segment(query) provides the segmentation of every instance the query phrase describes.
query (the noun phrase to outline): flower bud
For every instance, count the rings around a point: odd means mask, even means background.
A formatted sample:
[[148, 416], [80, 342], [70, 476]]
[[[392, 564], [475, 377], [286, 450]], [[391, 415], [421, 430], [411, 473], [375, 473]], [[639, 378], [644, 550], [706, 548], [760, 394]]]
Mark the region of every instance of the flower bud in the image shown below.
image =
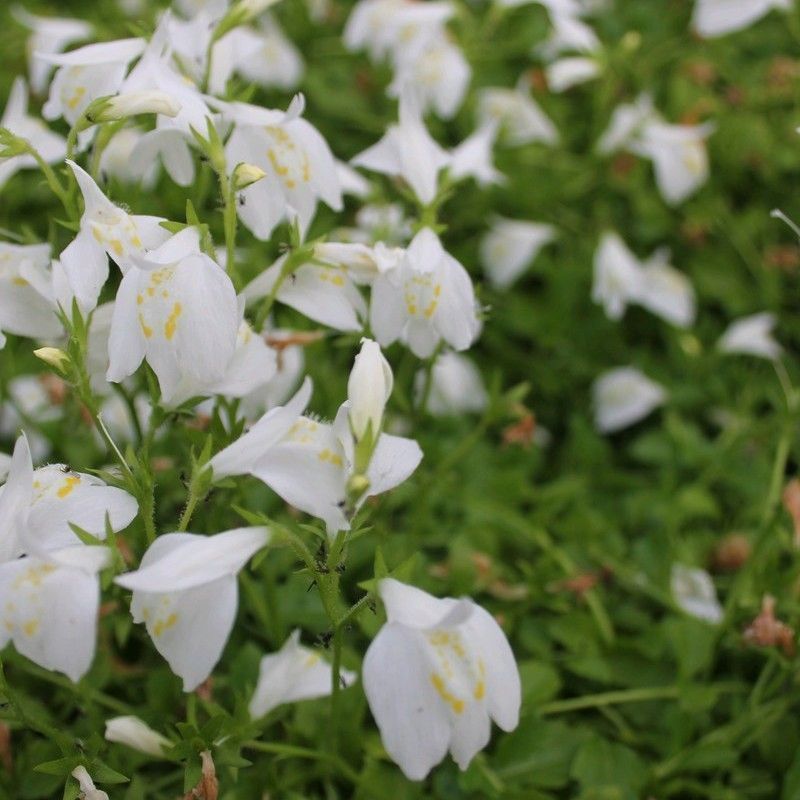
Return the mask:
[[144, 114], [157, 114], [174, 118], [181, 111], [181, 104], [169, 94], [162, 91], [137, 91], [125, 93], [96, 101], [97, 106], [93, 103], [87, 110], [85, 115], [90, 122], [99, 123], [120, 120], [133, 116]]
[[162, 757], [166, 749], [171, 748], [171, 743], [168, 739], [152, 729], [136, 716], [122, 716], [107, 720], [105, 732], [105, 739], [110, 742], [120, 743], [146, 754], [156, 757]]
[[373, 441], [377, 440], [382, 425], [384, 409], [393, 388], [393, 377], [391, 368], [382, 353], [380, 347], [376, 342], [365, 338], [362, 342], [361, 350], [356, 357], [348, 382], [349, 417], [351, 429], [356, 440], [360, 441], [369, 435]]
[[82, 796], [84, 800], [109, 800], [107, 793], [96, 788], [92, 779], [84, 766], [80, 765], [72, 771], [71, 775], [78, 781]]
[[68, 354], [62, 350], [52, 347], [44, 347], [35, 350], [33, 354], [38, 358], [52, 367], [60, 373], [64, 374], [67, 372], [71, 362]]
[[249, 186], [266, 177], [266, 172], [262, 169], [252, 164], [246, 163], [239, 163], [235, 168], [233, 172], [232, 180], [234, 191], [239, 191]]

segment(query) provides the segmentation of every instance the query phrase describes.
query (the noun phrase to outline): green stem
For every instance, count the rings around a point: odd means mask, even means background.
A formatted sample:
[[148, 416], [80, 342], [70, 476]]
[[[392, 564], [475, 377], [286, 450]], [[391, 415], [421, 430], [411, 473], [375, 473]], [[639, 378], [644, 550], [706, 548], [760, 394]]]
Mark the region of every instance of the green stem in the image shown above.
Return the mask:
[[282, 267], [279, 275], [259, 309], [254, 325], [255, 331], [260, 332], [264, 325], [277, 298], [278, 293], [285, 280], [299, 267], [310, 259], [313, 254], [313, 248], [305, 245], [299, 247], [288, 255]]
[[186, 531], [192, 518], [197, 506], [205, 497], [205, 492], [197, 488], [195, 476], [193, 476], [190, 486], [188, 499], [179, 523], [177, 530], [181, 532]]
[[29, 153], [36, 161], [50, 188], [62, 204], [68, 216], [73, 219], [74, 210], [69, 193], [62, 185], [51, 166], [45, 161], [35, 148], [29, 146]]
[[233, 182], [224, 169], [218, 175], [219, 182], [224, 204], [223, 213], [223, 221], [226, 250], [226, 269], [237, 291], [240, 287], [240, 282], [235, 262], [235, 247], [237, 227], [236, 198]]

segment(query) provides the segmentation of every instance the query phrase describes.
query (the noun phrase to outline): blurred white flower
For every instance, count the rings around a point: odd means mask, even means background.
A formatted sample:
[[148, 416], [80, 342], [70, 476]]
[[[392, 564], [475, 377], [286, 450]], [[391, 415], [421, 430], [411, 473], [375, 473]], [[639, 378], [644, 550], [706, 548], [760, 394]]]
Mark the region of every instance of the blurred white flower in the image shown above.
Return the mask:
[[504, 218], [498, 216], [493, 219], [489, 230], [480, 242], [480, 258], [485, 273], [491, 284], [497, 288], [504, 289], [510, 286], [536, 257], [541, 249], [555, 238], [557, 232], [552, 225]]
[[74, 778], [78, 781], [82, 796], [82, 800], [109, 800], [107, 793], [96, 788], [94, 783], [84, 766], [78, 766], [71, 773]]
[[575, 56], [558, 59], [547, 66], [545, 72], [549, 89], [554, 92], [559, 93], [597, 77], [601, 74], [600, 65], [597, 60], [587, 57]]
[[649, 94], [641, 93], [633, 103], [619, 105], [614, 111], [606, 129], [599, 139], [596, 148], [599, 153], [607, 155], [626, 147], [638, 134], [644, 125], [649, 121], [657, 117], [653, 104], [652, 98]]
[[692, 568], [677, 563], [672, 566], [671, 577], [671, 591], [677, 605], [688, 614], [702, 620], [715, 624], [721, 622], [724, 616], [724, 612], [718, 600], [713, 582], [709, 574], [702, 569]]
[[595, 415], [595, 425], [600, 433], [613, 433], [630, 426], [644, 418], [665, 402], [667, 396], [663, 387], [648, 378], [639, 370], [633, 367], [621, 367], [603, 373], [593, 384], [593, 400]]
[[[436, 416], [455, 415], [480, 412], [486, 407], [488, 397], [480, 371], [468, 357], [457, 353], [447, 352], [440, 355], [436, 360], [433, 367], [427, 407], [429, 413]], [[420, 370], [415, 377], [415, 392], [419, 403], [424, 390], [425, 378], [424, 372]]]
[[155, 731], [139, 718], [134, 716], [121, 716], [107, 720], [105, 726], [105, 739], [110, 742], [122, 744], [143, 753], [159, 758], [163, 756], [165, 751], [172, 746], [170, 740]]
[[517, 146], [539, 141], [551, 145], [557, 144], [560, 135], [554, 125], [526, 90], [520, 86], [516, 89], [496, 88], [481, 89], [478, 94], [478, 116], [480, 125], [492, 123], [499, 124], [502, 140], [509, 145]]
[[694, 289], [686, 275], [673, 267], [668, 262], [670, 255], [669, 250], [660, 250], [643, 263], [640, 278], [639, 294], [634, 300], [640, 305], [673, 325], [680, 327], [688, 327], [693, 324], [696, 314], [696, 301]]
[[137, 128], [123, 128], [113, 135], [104, 149], [100, 159], [99, 172], [105, 182], [112, 177], [129, 184], [140, 184], [145, 188], [152, 188], [157, 178], [157, 167], [154, 163], [143, 173], [133, 159], [133, 154], [142, 139], [146, 134]]
[[205, 536], [189, 533], [172, 533], [160, 535], [150, 546], [143, 556], [138, 570], [121, 575], [115, 579], [115, 583], [133, 591], [131, 610], [135, 623], [144, 623], [156, 648], [167, 661], [174, 673], [183, 679], [184, 691], [192, 691], [209, 676], [220, 657], [234, 623], [238, 602], [237, 575], [249, 559], [269, 541], [270, 531], [265, 527], [253, 527], [231, 530], [211, 536]]
[[418, 589], [388, 578], [379, 582], [379, 591], [389, 619], [370, 645], [364, 660], [362, 679], [370, 708], [380, 730], [385, 749], [410, 780], [421, 780], [449, 751], [462, 770], [466, 769], [475, 755], [489, 743], [492, 719], [505, 731], [513, 730], [518, 724], [521, 699], [520, 679], [513, 653], [503, 632], [492, 616], [469, 599], [438, 599]]
[[720, 36], [746, 28], [774, 9], [790, 10], [792, 6], [792, 0], [696, 0], [692, 22], [693, 29], [701, 36], [708, 38]]
[[624, 314], [628, 303], [632, 302], [641, 295], [641, 265], [617, 233], [607, 231], [603, 235], [594, 256], [594, 281], [592, 291], [592, 301], [603, 306], [606, 314], [611, 320], [619, 320]]
[[504, 183], [506, 179], [504, 175], [495, 168], [493, 162], [493, 149], [498, 129], [496, 123], [489, 123], [478, 128], [468, 137], [452, 150], [449, 168], [449, 176], [455, 180], [459, 180], [471, 177], [481, 186]]
[[762, 312], [734, 321], [723, 334], [718, 343], [718, 348], [724, 353], [744, 354], [756, 356], [775, 361], [781, 355], [782, 349], [772, 336], [772, 332], [776, 323], [775, 315], [767, 312]]
[[[300, 631], [295, 629], [282, 647], [277, 653], [264, 656], [260, 662], [258, 683], [249, 704], [249, 715], [255, 719], [263, 717], [279, 705], [309, 699], [315, 699], [329, 695], [332, 689], [332, 669], [330, 664], [315, 651], [300, 644]], [[356, 681], [356, 673], [342, 668], [339, 677], [342, 686], [347, 687]]]
[[465, 350], [471, 345], [480, 330], [473, 287], [469, 275], [461, 264], [445, 251], [437, 235], [428, 228], [424, 228], [414, 237], [398, 267], [379, 276], [373, 284], [370, 313], [371, 327], [378, 342], [384, 347], [401, 338], [419, 358], [426, 358], [433, 354], [440, 341], [444, 341], [456, 350]]

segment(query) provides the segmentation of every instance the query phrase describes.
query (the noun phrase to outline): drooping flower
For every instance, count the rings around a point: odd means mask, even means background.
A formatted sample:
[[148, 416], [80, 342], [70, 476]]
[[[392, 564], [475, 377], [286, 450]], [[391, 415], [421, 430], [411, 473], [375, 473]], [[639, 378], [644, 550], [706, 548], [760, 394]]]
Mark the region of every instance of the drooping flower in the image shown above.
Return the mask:
[[234, 129], [224, 149], [228, 168], [231, 172], [238, 163], [250, 163], [264, 170], [267, 176], [238, 193], [237, 212], [244, 225], [259, 239], [268, 239], [276, 225], [283, 220], [297, 220], [302, 231], [306, 230], [321, 200], [334, 210], [342, 209], [341, 189], [338, 179], [335, 160], [325, 139], [312, 125], [301, 117], [305, 103], [302, 95], [297, 95], [285, 113], [242, 103], [217, 103], [225, 119], [233, 123]]
[[615, 232], [605, 232], [594, 256], [594, 281], [592, 291], [592, 300], [596, 303], [603, 305], [606, 315], [613, 320], [619, 320], [624, 314], [628, 303], [632, 302], [641, 294], [641, 265], [620, 237]]
[[535, 259], [542, 248], [555, 238], [556, 232], [553, 226], [546, 224], [495, 217], [488, 232], [483, 238], [480, 245], [480, 255], [484, 271], [489, 280], [496, 288], [504, 289], [510, 286], [524, 271], [527, 266]]
[[164, 402], [169, 406], [198, 387], [212, 386], [223, 379], [235, 353], [240, 317], [235, 291], [230, 278], [219, 265], [199, 249], [199, 238], [196, 228], [186, 228], [143, 258], [124, 275], [117, 294], [109, 339], [109, 381], [119, 382], [133, 373], [145, 358], [156, 373]]
[[36, 56], [37, 53], [50, 54], [61, 53], [66, 47], [75, 42], [86, 38], [92, 33], [92, 27], [87, 21], [70, 18], [33, 15], [22, 6], [14, 5], [11, 10], [14, 19], [32, 32], [26, 44], [31, 89], [38, 95], [46, 89], [50, 65], [44, 62]]
[[437, 192], [439, 173], [449, 162], [449, 156], [434, 140], [425, 127], [419, 107], [413, 98], [404, 93], [399, 98], [399, 123], [390, 126], [381, 140], [352, 159], [351, 164], [384, 174], [402, 178], [411, 188], [421, 203], [428, 204], [434, 200]]
[[490, 614], [469, 599], [438, 599], [418, 589], [388, 578], [380, 582], [379, 591], [387, 612], [388, 621], [371, 644], [364, 659], [362, 678], [370, 708], [380, 730], [385, 749], [410, 780], [421, 780], [449, 752], [463, 771], [489, 741], [492, 721], [508, 732], [518, 725], [521, 697], [520, 678], [512, 651], [502, 630]]
[[[468, 357], [457, 353], [447, 352], [440, 355], [436, 360], [432, 370], [427, 409], [430, 414], [437, 416], [457, 415], [465, 413], [477, 413], [484, 409], [488, 401], [488, 395], [479, 369]], [[420, 371], [415, 378], [416, 397], [420, 400], [424, 391], [425, 377], [424, 372]]]
[[639, 370], [633, 367], [622, 367], [605, 372], [594, 382], [593, 395], [596, 428], [602, 433], [613, 433], [634, 424], [650, 414], [654, 410], [665, 402], [667, 396], [664, 388], [648, 378]]
[[692, 22], [693, 29], [702, 37], [709, 38], [721, 36], [746, 28], [760, 19], [773, 9], [788, 10], [792, 8], [792, 0], [696, 0]]
[[[249, 714], [254, 719], [262, 717], [280, 705], [310, 699], [315, 699], [329, 695], [332, 689], [332, 666], [315, 651], [300, 644], [300, 631], [295, 629], [278, 652], [264, 656], [260, 662], [258, 682], [249, 704]], [[339, 678], [342, 686], [346, 687], [354, 683], [357, 677], [355, 673], [341, 668]]]
[[159, 758], [163, 756], [165, 751], [169, 749], [172, 745], [169, 739], [155, 731], [139, 718], [134, 716], [121, 716], [107, 720], [105, 726], [105, 739], [110, 742], [122, 744], [140, 752]]
[[426, 358], [433, 354], [439, 342], [443, 340], [455, 350], [465, 350], [473, 343], [479, 329], [474, 292], [469, 275], [461, 264], [446, 252], [437, 235], [428, 228], [423, 228], [414, 238], [397, 267], [379, 276], [373, 284], [370, 314], [371, 326], [378, 342], [384, 347], [401, 338], [418, 357]]
[[[61, 136], [49, 130], [41, 120], [28, 114], [28, 94], [26, 82], [21, 76], [14, 80], [0, 123], [0, 127], [7, 129], [17, 136], [29, 142], [47, 164], [52, 164], [62, 161], [66, 152], [66, 140]], [[37, 169], [38, 165], [33, 155], [23, 154], [0, 160], [0, 188], [20, 169]]]
[[234, 623], [238, 602], [237, 575], [251, 557], [269, 541], [269, 530], [261, 526], [231, 530], [211, 536], [188, 533], [170, 533], [159, 536], [144, 554], [139, 569], [115, 578], [116, 583], [133, 591], [131, 610], [135, 622], [144, 623], [156, 648], [167, 661], [175, 674], [182, 678], [185, 691], [191, 691], [208, 677], [221, 655]]
[[669, 264], [670, 253], [666, 248], [655, 252], [642, 266], [639, 293], [635, 300], [640, 305], [673, 325], [680, 327], [687, 327], [693, 324], [696, 313], [696, 302], [694, 289], [688, 277]]
[[767, 311], [742, 318], [733, 322], [723, 334], [718, 343], [718, 347], [723, 353], [745, 354], [775, 360], [781, 355], [782, 349], [772, 336], [772, 332], [776, 322], [775, 316]]
[[88, 312], [95, 307], [101, 290], [109, 274], [108, 255], [125, 274], [134, 264], [133, 256], [142, 256], [145, 251], [163, 244], [171, 235], [160, 225], [162, 218], [143, 215], [131, 215], [108, 199], [89, 175], [74, 162], [68, 161], [83, 195], [84, 207], [79, 233], [61, 254], [59, 259], [73, 293], [83, 311]]
[[357, 442], [368, 436], [375, 440], [382, 429], [384, 410], [393, 389], [393, 376], [391, 368], [382, 353], [379, 344], [369, 339], [362, 339], [360, 352], [356, 356], [348, 381], [347, 391], [348, 397], [348, 413], [351, 430]]
[[717, 625], [723, 618], [724, 612], [719, 602], [713, 582], [709, 574], [705, 570], [688, 567], [677, 563], [672, 566], [671, 577], [671, 590], [676, 603], [688, 614], [697, 618]]
[[514, 89], [492, 87], [480, 90], [478, 97], [478, 114], [480, 126], [491, 123], [499, 124], [501, 136], [504, 142], [512, 146], [518, 146], [540, 141], [546, 144], [553, 145], [557, 143], [559, 138], [558, 132], [554, 125], [524, 87], [520, 86]]

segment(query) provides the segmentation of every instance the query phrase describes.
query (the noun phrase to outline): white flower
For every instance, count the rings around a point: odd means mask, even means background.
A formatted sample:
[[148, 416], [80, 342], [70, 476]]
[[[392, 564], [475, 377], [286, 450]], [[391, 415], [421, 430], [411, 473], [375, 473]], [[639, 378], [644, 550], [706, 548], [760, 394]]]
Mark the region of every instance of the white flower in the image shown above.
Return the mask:
[[176, 117], [181, 108], [181, 104], [169, 94], [158, 90], [141, 90], [121, 93], [111, 98], [103, 104], [101, 110], [93, 121], [98, 122], [116, 121], [143, 114], [156, 114], [171, 117]]
[[303, 412], [309, 401], [312, 389], [311, 381], [307, 378], [292, 399], [284, 405], [271, 409], [245, 433], [237, 440], [216, 454], [209, 462], [209, 466], [213, 471], [214, 479], [219, 480], [232, 475], [246, 474], [252, 471], [256, 464], [268, 455], [273, 447], [287, 434]]
[[99, 172], [105, 182], [112, 177], [128, 184], [140, 184], [146, 189], [150, 188], [155, 184], [157, 177], [157, 164], [152, 164], [143, 172], [133, 160], [134, 152], [143, 138], [147, 134], [136, 128], [123, 128], [113, 135], [103, 150], [100, 160]]
[[101, 790], [97, 790], [93, 781], [86, 770], [84, 766], [78, 766], [71, 773], [74, 778], [78, 781], [82, 796], [82, 800], [109, 800], [107, 793]]
[[717, 598], [716, 591], [712, 580], [708, 573], [701, 569], [691, 568], [677, 563], [672, 566], [671, 577], [671, 590], [674, 598], [679, 607], [692, 616], [714, 624], [721, 622], [724, 616], [724, 612]]
[[248, 420], [263, 415], [264, 410], [284, 404], [298, 388], [305, 370], [305, 358], [303, 340], [307, 333], [278, 329], [265, 329], [262, 335], [265, 342], [275, 355], [276, 361], [276, 370], [269, 382], [242, 400], [242, 412]]
[[632, 104], [622, 104], [615, 109], [606, 129], [599, 139], [596, 148], [599, 153], [607, 155], [626, 147], [637, 135], [647, 122], [657, 118], [651, 96], [647, 94], [640, 94]]
[[43, 108], [43, 116], [50, 121], [62, 117], [71, 125], [75, 124], [89, 105], [97, 98], [116, 94], [123, 82], [129, 63], [143, 53], [146, 43], [141, 37], [107, 42], [90, 44], [64, 54], [44, 53], [35, 53], [35, 57], [48, 64], [55, 64], [58, 68], [50, 86], [49, 97]]
[[196, 387], [212, 385], [223, 379], [235, 352], [240, 316], [233, 284], [221, 267], [199, 250], [199, 238], [196, 228], [186, 228], [155, 250], [150, 252], [125, 274], [117, 293], [109, 341], [109, 382], [120, 382], [134, 372], [145, 358], [157, 375], [164, 403], [170, 405]]
[[[249, 715], [254, 719], [262, 717], [280, 705], [307, 699], [315, 699], [329, 695], [332, 688], [332, 670], [330, 664], [315, 651], [299, 644], [300, 630], [294, 630], [281, 649], [276, 653], [264, 656], [260, 663], [258, 683], [249, 704]], [[346, 669], [341, 669], [339, 677], [341, 684], [346, 687], [352, 684], [356, 679], [356, 674]]]
[[631, 367], [621, 367], [606, 372], [595, 381], [593, 388], [593, 396], [596, 428], [602, 433], [613, 433], [636, 423], [648, 415], [666, 401], [666, 392], [662, 387], [648, 378], [638, 369]]
[[495, 217], [488, 232], [483, 238], [480, 245], [480, 256], [484, 271], [491, 284], [497, 288], [504, 289], [510, 286], [536, 257], [541, 249], [555, 238], [556, 232], [554, 227], [546, 224]]
[[391, 125], [382, 139], [376, 144], [351, 159], [351, 164], [384, 174], [402, 178], [411, 188], [421, 203], [429, 205], [436, 197], [439, 171], [449, 163], [449, 156], [432, 138], [424, 125], [418, 105], [409, 95], [402, 94], [399, 103], [399, 124]]
[[562, 92], [576, 85], [592, 80], [600, 75], [600, 65], [594, 58], [576, 56], [563, 58], [549, 64], [545, 71], [548, 86], [551, 91], [558, 93]]
[[107, 720], [105, 728], [105, 739], [110, 742], [122, 744], [141, 752], [158, 758], [163, 756], [164, 752], [172, 746], [170, 740], [152, 729], [138, 717], [132, 716], [121, 716]]
[[39, 16], [29, 13], [23, 6], [15, 5], [11, 10], [14, 19], [33, 32], [26, 45], [31, 87], [34, 92], [39, 94], [46, 88], [50, 65], [37, 58], [36, 53], [52, 54], [61, 52], [69, 45], [79, 40], [88, 38], [92, 31], [92, 26], [83, 20], [60, 17]]
[[237, 574], [251, 557], [267, 543], [270, 535], [267, 528], [255, 527], [230, 530], [210, 537], [188, 533], [172, 533], [159, 536], [143, 556], [139, 569], [115, 578], [116, 583], [133, 591], [131, 610], [135, 622], [144, 623], [156, 648], [167, 661], [175, 674], [182, 678], [185, 691], [191, 691], [207, 678], [219, 659], [234, 623], [238, 602]]
[[792, 0], [696, 0], [692, 23], [693, 29], [700, 35], [707, 38], [721, 36], [748, 27], [773, 9], [789, 10], [792, 6]]
[[480, 127], [452, 150], [451, 157], [449, 175], [456, 180], [473, 177], [480, 186], [487, 186], [493, 184], [501, 184], [505, 182], [505, 176], [494, 167], [493, 160], [493, 148], [497, 134], [497, 123], [490, 123]]
[[157, 247], [166, 241], [170, 235], [160, 224], [161, 218], [149, 216], [131, 215], [121, 208], [111, 203], [88, 174], [74, 162], [68, 161], [77, 181], [84, 199], [84, 212], [81, 218], [79, 234], [61, 254], [59, 259], [70, 287], [83, 311], [88, 312], [95, 307], [101, 290], [108, 276], [108, 256], [112, 258], [124, 274], [134, 265], [133, 257], [143, 255], [146, 250]]
[[[0, 122], [0, 126], [9, 130], [17, 136], [29, 142], [47, 163], [52, 164], [62, 161], [66, 152], [66, 140], [61, 136], [49, 130], [41, 120], [28, 114], [28, 94], [25, 79], [18, 76], [14, 81]], [[0, 188], [14, 174], [21, 169], [38, 169], [38, 164], [32, 155], [18, 155], [5, 159], [0, 159]]]
[[577, 14], [558, 9], [550, 8], [549, 13], [553, 29], [547, 40], [535, 49], [546, 61], [551, 61], [557, 58], [563, 52], [591, 53], [599, 50], [600, 43], [596, 35], [590, 26], [578, 18]]
[[258, 239], [268, 239], [276, 225], [283, 219], [296, 219], [304, 232], [314, 216], [319, 199], [336, 211], [343, 207], [335, 161], [327, 143], [317, 129], [301, 117], [304, 107], [304, 98], [298, 94], [285, 113], [240, 103], [220, 104], [224, 117], [234, 123], [234, 129], [226, 145], [225, 153], [229, 171], [242, 161], [263, 168], [268, 176], [238, 193], [237, 211], [242, 222]]
[[433, 36], [419, 39], [413, 44], [398, 48], [395, 58], [395, 76], [388, 90], [390, 96], [399, 97], [404, 93], [412, 94], [422, 111], [431, 109], [443, 119], [451, 119], [462, 105], [470, 82], [471, 69], [461, 49], [453, 43], [445, 32], [441, 31]]
[[640, 263], [619, 236], [613, 232], [605, 232], [594, 256], [594, 280], [591, 299], [596, 303], [603, 305], [606, 315], [614, 321], [622, 317], [628, 303], [640, 297], [642, 276]]
[[772, 313], [763, 312], [739, 319], [731, 323], [718, 342], [718, 348], [723, 352], [728, 353], [747, 354], [772, 360], [776, 360], [780, 356], [782, 349], [772, 336], [772, 332], [777, 320]]
[[[360, 331], [363, 326], [361, 321], [366, 315], [366, 303], [344, 265], [320, 261], [318, 264], [316, 260], [312, 263], [303, 264], [294, 270], [289, 278], [284, 280], [277, 293], [276, 299], [318, 322], [338, 330], [347, 331]], [[277, 261], [246, 286], [242, 294], [250, 305], [267, 296], [279, 278], [288, 255], [282, 255]]]
[[63, 410], [56, 399], [50, 396], [41, 375], [26, 375], [22, 374], [12, 379], [7, 385], [8, 398], [0, 407], [0, 434], [7, 438], [16, 437], [21, 429], [28, 438], [31, 451], [37, 461], [45, 459], [52, 449], [51, 443], [39, 430], [38, 424], [57, 421], [63, 417]]
[[[437, 416], [480, 412], [486, 407], [488, 397], [480, 371], [470, 359], [460, 354], [449, 352], [440, 355], [436, 360], [433, 367], [427, 407], [428, 412]], [[421, 370], [415, 377], [415, 392], [419, 401], [424, 390], [425, 376]]]
[[692, 194], [707, 181], [709, 173], [708, 157], [705, 140], [716, 128], [712, 123], [697, 126], [673, 125], [658, 121], [652, 121], [645, 125], [638, 140], [631, 143], [630, 147], [631, 151], [652, 161], [658, 187], [665, 201], [672, 205], [680, 203]]
[[385, 749], [410, 780], [421, 780], [449, 751], [463, 771], [473, 758], [490, 740], [492, 719], [505, 731], [513, 730], [518, 725], [521, 696], [520, 679], [512, 651], [502, 630], [490, 614], [469, 599], [438, 599], [420, 590], [386, 578], [378, 586], [389, 620], [371, 644], [364, 659], [362, 678], [370, 708], [380, 730]]
[[657, 252], [641, 266], [639, 292], [634, 301], [673, 325], [680, 327], [687, 327], [693, 324], [696, 313], [696, 301], [693, 286], [685, 274], [668, 264], [669, 253], [666, 249]]
[[61, 672], [76, 682], [88, 671], [94, 656], [100, 592], [97, 573], [110, 564], [111, 554], [107, 547], [80, 544], [0, 563], [0, 607], [2, 611], [0, 630], [0, 648], [12, 640], [17, 651], [44, 668]]
[[393, 376], [391, 368], [381, 351], [380, 346], [375, 342], [366, 338], [361, 341], [361, 350], [357, 355], [349, 376], [347, 389], [350, 427], [357, 442], [367, 436], [374, 442], [382, 428], [384, 410], [393, 389]]
[[0, 241], [0, 331], [38, 339], [49, 339], [60, 336], [63, 331], [61, 324], [56, 316], [51, 287], [50, 248], [49, 244], [16, 245]]
[[250, 47], [246, 49], [246, 58], [242, 50], [236, 60], [235, 69], [245, 79], [256, 83], [266, 88], [276, 88], [286, 91], [290, 91], [298, 86], [302, 78], [304, 67], [303, 59], [295, 45], [288, 39], [272, 17], [268, 15], [261, 18], [259, 31], [252, 31], [247, 28], [239, 28], [231, 33], [243, 33], [250, 38]]
[[504, 141], [511, 146], [517, 146], [539, 141], [552, 145], [558, 142], [559, 136], [555, 127], [527, 91], [520, 87], [515, 89], [497, 88], [488, 88], [480, 90], [478, 97], [478, 117], [481, 125], [493, 122], [499, 124]]
[[7, 478], [11, 463], [11, 457], [4, 453], [0, 453], [0, 482], [5, 482], [6, 478]]
[[418, 357], [426, 358], [432, 355], [440, 341], [444, 339], [454, 350], [465, 350], [473, 343], [479, 329], [474, 292], [470, 278], [463, 266], [445, 251], [437, 235], [428, 228], [423, 228], [413, 239], [399, 265], [376, 279], [373, 286], [370, 312], [371, 326], [378, 342], [385, 347], [401, 337]]

